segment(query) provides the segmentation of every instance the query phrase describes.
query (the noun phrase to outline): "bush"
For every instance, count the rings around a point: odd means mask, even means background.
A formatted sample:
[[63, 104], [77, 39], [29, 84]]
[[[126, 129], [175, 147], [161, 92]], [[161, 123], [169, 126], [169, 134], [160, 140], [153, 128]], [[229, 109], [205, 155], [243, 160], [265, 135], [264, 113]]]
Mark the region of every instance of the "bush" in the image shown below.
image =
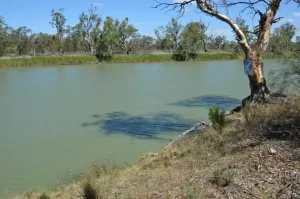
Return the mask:
[[213, 126], [214, 129], [221, 133], [225, 125], [225, 111], [220, 109], [218, 106], [216, 106], [214, 107], [209, 109], [209, 120], [212, 122]]
[[39, 197], [39, 199], [50, 199], [50, 198], [46, 193], [42, 193]]
[[212, 183], [217, 185], [218, 186], [224, 187], [227, 186], [233, 182], [235, 175], [235, 173], [236, 172], [225, 169], [219, 169], [221, 170], [217, 170], [213, 172], [213, 178], [211, 180]]
[[91, 181], [87, 181], [83, 184], [82, 191], [82, 195], [81, 195], [83, 199], [100, 199], [101, 197], [99, 196], [99, 192], [97, 188], [95, 186]]

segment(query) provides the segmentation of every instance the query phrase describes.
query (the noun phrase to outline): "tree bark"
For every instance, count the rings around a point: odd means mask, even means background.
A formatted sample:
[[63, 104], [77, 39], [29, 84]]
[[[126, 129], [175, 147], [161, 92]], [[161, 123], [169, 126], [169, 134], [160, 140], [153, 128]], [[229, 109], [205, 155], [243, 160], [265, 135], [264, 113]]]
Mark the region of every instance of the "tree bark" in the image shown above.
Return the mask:
[[251, 53], [244, 51], [248, 59], [252, 59], [253, 64], [252, 67], [252, 76], [248, 76], [249, 80], [250, 88], [251, 91], [250, 100], [256, 102], [266, 102], [270, 101], [270, 98], [274, 97], [267, 87], [263, 72], [262, 65], [262, 59], [265, 52], [269, 44], [271, 29], [272, 25], [274, 21], [274, 18], [282, 0], [272, 0], [269, 5], [268, 11], [264, 14], [260, 13], [259, 30], [258, 38], [256, 42], [251, 50], [250, 49]]
[[262, 62], [253, 59], [252, 62], [253, 60], [252, 71], [253, 69], [252, 75], [248, 75], [250, 88], [251, 93], [250, 96], [250, 101], [259, 102], [265, 102], [270, 95], [271, 94], [268, 88], [267, 89], [266, 81], [264, 77], [262, 65]]
[[204, 42], [204, 51], [207, 52], [208, 52], [208, 48], [207, 43], [204, 39], [203, 44]]

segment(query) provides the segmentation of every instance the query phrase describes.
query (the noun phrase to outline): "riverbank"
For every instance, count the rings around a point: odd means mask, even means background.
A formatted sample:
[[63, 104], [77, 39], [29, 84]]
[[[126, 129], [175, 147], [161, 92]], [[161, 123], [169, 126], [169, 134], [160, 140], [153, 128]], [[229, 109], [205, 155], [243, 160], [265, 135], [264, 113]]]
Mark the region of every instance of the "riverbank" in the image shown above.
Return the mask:
[[[7, 67], [21, 67], [44, 66], [71, 65], [91, 64], [106, 63], [137, 63], [160, 62], [185, 61], [181, 55], [177, 54], [134, 54], [132, 55], [115, 55], [111, 57], [104, 57], [101, 61], [95, 56], [82, 55], [62, 56], [51, 56], [29, 57], [22, 57], [14, 58], [0, 59], [0, 68]], [[191, 61], [201, 61], [224, 60], [243, 60], [243, 54], [223, 53], [198, 53], [193, 55]], [[266, 59], [277, 59], [289, 57], [292, 53], [288, 52], [286, 53], [268, 53], [263, 57]]]
[[[97, 57], [93, 56], [81, 55], [74, 55], [72, 56], [51, 56], [29, 57], [12, 58], [4, 59], [0, 59], [0, 68], [7, 67], [21, 67], [44, 66], [70, 65], [92, 64], [96, 64], [100, 63]], [[131, 55], [115, 55], [111, 57], [107, 57], [103, 58], [101, 62], [106, 63], [134, 63], [157, 62], [163, 62], [182, 61], [183, 59], [181, 55], [175, 54], [135, 54]], [[194, 62], [195, 61], [223, 60], [232, 60], [243, 59], [243, 55], [241, 55], [230, 53], [199, 53], [192, 56]], [[282, 54], [275, 54], [269, 53], [264, 57], [267, 59], [275, 59], [287, 57], [289, 54], [286, 53]]]
[[[20, 58], [0, 59], [0, 67], [19, 67], [42, 66], [46, 66], [69, 65], [91, 64], [106, 63], [135, 63], [158, 62], [166, 62], [179, 61], [182, 59], [179, 55], [167, 54], [135, 54], [131, 55], [115, 55], [111, 57], [104, 57], [100, 62], [96, 56], [79, 55], [73, 56], [50, 56], [32, 57]], [[194, 61], [217, 60], [230, 60], [239, 59], [240, 55], [225, 53], [217, 53], [207, 54], [199, 53], [194, 56]]]
[[27, 192], [15, 199], [42, 198], [82, 198], [86, 199], [103, 198], [230, 198], [299, 198], [300, 163], [300, 150], [299, 115], [300, 107], [299, 98], [293, 98], [282, 104], [278, 105], [255, 105], [245, 108], [242, 112], [231, 115], [226, 118], [226, 125], [221, 134], [212, 127], [207, 128], [198, 134], [184, 139], [175, 145], [165, 150], [145, 155], [135, 164], [120, 168], [97, 165], [92, 166], [87, 170], [72, 184], [59, 187], [57, 191], [50, 193], [43, 193]]

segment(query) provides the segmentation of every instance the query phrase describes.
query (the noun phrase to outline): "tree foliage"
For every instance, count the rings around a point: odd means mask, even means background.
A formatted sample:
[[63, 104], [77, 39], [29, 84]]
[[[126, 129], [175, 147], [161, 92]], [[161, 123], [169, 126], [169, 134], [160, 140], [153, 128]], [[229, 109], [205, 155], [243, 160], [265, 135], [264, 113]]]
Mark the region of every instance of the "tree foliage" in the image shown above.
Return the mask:
[[12, 33], [14, 40], [16, 43], [16, 44], [18, 55], [26, 54], [30, 46], [30, 39], [29, 34], [32, 32], [31, 29], [28, 28], [24, 26], [21, 27], [17, 29], [12, 31]]
[[283, 63], [281, 69], [277, 70], [272, 70], [270, 73], [271, 82], [271, 86], [278, 90], [280, 92], [285, 92], [289, 90], [293, 90], [299, 92], [300, 90], [300, 56], [298, 53], [294, 53], [291, 57], [287, 58]]
[[138, 30], [132, 25], [128, 23], [130, 19], [126, 18], [117, 26], [119, 40], [120, 42], [120, 46], [124, 51], [125, 54], [129, 54], [130, 52], [134, 50], [135, 46], [135, 39], [137, 35]]
[[0, 52], [0, 56], [3, 56], [10, 52], [11, 50], [9, 49], [12, 44], [12, 38], [11, 36], [12, 28], [7, 24], [2, 16], [0, 16], [0, 47], [1, 45]]
[[96, 49], [101, 33], [100, 26], [102, 22], [102, 20], [100, 16], [96, 13], [98, 8], [92, 5], [89, 9], [87, 15], [86, 13], [82, 13], [79, 17], [81, 34], [82, 37], [85, 45], [86, 52], [88, 52], [93, 55], [96, 54]]
[[63, 36], [65, 32], [65, 24], [67, 20], [63, 14], [64, 9], [62, 8], [61, 8], [57, 11], [54, 10], [54, 8], [51, 12], [52, 20], [50, 23], [54, 29], [54, 27], [55, 27], [57, 31], [58, 45], [58, 49], [59, 53], [63, 53]]
[[191, 53], [196, 53], [198, 49], [199, 49], [204, 37], [204, 35], [202, 31], [201, 30], [201, 23], [199, 22], [191, 22], [187, 24], [182, 33], [181, 36], [180, 51], [185, 55], [185, 59], [186, 61], [189, 57], [187, 56]]
[[292, 39], [295, 35], [296, 31], [296, 27], [292, 24], [288, 22], [275, 29], [270, 39], [270, 45], [269, 47], [270, 51], [275, 52], [280, 52], [292, 50], [292, 49], [289, 48], [292, 47]]

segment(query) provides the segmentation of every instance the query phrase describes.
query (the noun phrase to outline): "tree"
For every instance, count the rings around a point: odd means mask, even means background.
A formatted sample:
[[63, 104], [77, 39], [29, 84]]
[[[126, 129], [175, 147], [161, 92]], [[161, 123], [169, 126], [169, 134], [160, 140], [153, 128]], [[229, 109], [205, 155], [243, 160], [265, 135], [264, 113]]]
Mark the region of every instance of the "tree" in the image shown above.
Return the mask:
[[274, 33], [276, 36], [280, 36], [282, 40], [284, 40], [286, 48], [286, 50], [289, 50], [289, 47], [291, 43], [291, 40], [294, 36], [296, 32], [297, 28], [292, 24], [288, 22], [289, 23], [286, 23], [282, 25], [278, 28], [275, 29]]
[[79, 24], [75, 25], [75, 26], [71, 28], [71, 39], [73, 51], [74, 52], [78, 51], [80, 47], [80, 43], [82, 42], [81, 31], [81, 26], [82, 25]]
[[57, 37], [54, 35], [46, 34], [42, 33], [38, 33], [36, 34], [32, 34], [30, 37], [31, 55], [36, 56], [34, 55], [41, 54], [43, 55], [54, 54], [55, 51], [56, 53], [57, 47], [57, 42], [58, 44]]
[[63, 52], [63, 46], [62, 48], [63, 40], [63, 36], [65, 32], [65, 25], [66, 21], [67, 21], [65, 17], [62, 13], [64, 10], [65, 9], [61, 8], [57, 11], [54, 10], [54, 8], [51, 12], [52, 20], [50, 23], [54, 29], [54, 27], [55, 27], [57, 31], [58, 45], [58, 52], [62, 54]]
[[6, 55], [9, 51], [9, 48], [12, 44], [12, 38], [11, 36], [12, 28], [7, 24], [2, 16], [0, 16], [0, 48], [0, 56]]
[[172, 42], [165, 28], [166, 27], [161, 26], [156, 29], [155, 29], [156, 43], [157, 46], [164, 51], [171, 48], [172, 46]]
[[16, 42], [16, 44], [18, 55], [27, 54], [28, 48], [29, 50], [30, 42], [29, 33], [31, 33], [31, 29], [28, 28], [24, 26], [21, 27], [17, 29], [12, 32], [14, 39]]
[[63, 42], [63, 48], [64, 50], [62, 51], [66, 52], [70, 52], [69, 53], [73, 51], [74, 53], [73, 49], [72, 40], [72, 27], [69, 25], [68, 25], [65, 30], [66, 36]]
[[141, 35], [140, 42], [140, 47], [145, 50], [147, 50], [151, 49], [153, 44], [154, 44], [154, 38], [150, 36], [147, 36], [143, 35], [142, 37]]
[[218, 36], [215, 38], [215, 42], [218, 48], [218, 51], [220, 51], [221, 47], [222, 44], [226, 41], [226, 37], [224, 36]]
[[208, 31], [209, 24], [207, 25], [203, 22], [200, 20], [200, 31], [201, 31], [203, 35], [203, 39], [202, 40], [204, 41], [202, 41], [204, 49], [204, 52], [208, 52], [208, 41], [211, 39], [212, 35], [206, 31]]
[[285, 47], [287, 43], [287, 38], [282, 36], [283, 35], [278, 35], [276, 32], [272, 34], [270, 38], [270, 43], [268, 47], [269, 51], [273, 52], [274, 53], [282, 52], [284, 46]]
[[98, 44], [100, 37], [101, 33], [100, 26], [102, 22], [102, 21], [101, 17], [97, 14], [96, 15], [97, 7], [94, 6], [92, 4], [89, 10], [88, 9], [88, 14], [82, 13], [79, 17], [80, 22], [81, 34], [83, 38], [86, 47], [86, 51], [93, 55], [96, 54], [96, 48]]
[[101, 44], [101, 48], [104, 52], [104, 49], [110, 57], [113, 53], [113, 49], [118, 43], [118, 31], [119, 21], [117, 20], [114, 21], [114, 19], [110, 17], [107, 17], [104, 23], [102, 35]]
[[124, 51], [127, 55], [132, 51], [134, 50], [134, 43], [135, 45], [134, 39], [137, 35], [137, 31], [138, 31], [133, 25], [129, 24], [128, 23], [129, 19], [127, 18], [126, 18], [119, 24], [118, 29], [118, 34], [120, 46]]
[[183, 28], [183, 25], [179, 24], [177, 20], [174, 18], [172, 18], [170, 22], [168, 24], [165, 29], [166, 31], [167, 37], [169, 37], [172, 44], [173, 49], [178, 50], [179, 46], [179, 40], [180, 34]]
[[191, 22], [187, 24], [183, 31], [181, 35], [181, 51], [184, 55], [185, 56], [185, 60], [188, 60], [189, 58], [189, 53], [196, 53], [196, 52], [200, 47], [200, 43], [201, 45], [204, 36], [202, 31], [201, 30], [201, 26], [200, 22]]
[[290, 41], [294, 36], [296, 32], [297, 28], [292, 24], [289, 22], [286, 23], [280, 26], [278, 30], [280, 35], [286, 36]]
[[[173, 9], [178, 11], [181, 13], [185, 11], [185, 6], [192, 3], [196, 3], [197, 7], [204, 13], [221, 21], [229, 25], [236, 35], [236, 39], [238, 42], [245, 55], [245, 66], [252, 65], [252, 72], [247, 74], [249, 79], [251, 92], [250, 96], [243, 100], [245, 105], [245, 101], [264, 102], [277, 98], [279, 95], [271, 93], [267, 87], [262, 68], [262, 58], [269, 44], [270, 36], [272, 25], [281, 19], [275, 17], [282, 1], [283, 0], [251, 0], [231, 1], [227, 0], [223, 1], [205, 0], [187, 0], [182, 2], [168, 3], [159, 3], [155, 8], [173, 6]], [[238, 23], [227, 15], [228, 10], [233, 7], [241, 9], [241, 12], [248, 10], [259, 17], [259, 22], [257, 30], [257, 39], [250, 47], [250, 42], [245, 31], [242, 30]], [[299, 0], [289, 1], [290, 2], [296, 2], [299, 6]], [[265, 11], [260, 11], [265, 8]]]

